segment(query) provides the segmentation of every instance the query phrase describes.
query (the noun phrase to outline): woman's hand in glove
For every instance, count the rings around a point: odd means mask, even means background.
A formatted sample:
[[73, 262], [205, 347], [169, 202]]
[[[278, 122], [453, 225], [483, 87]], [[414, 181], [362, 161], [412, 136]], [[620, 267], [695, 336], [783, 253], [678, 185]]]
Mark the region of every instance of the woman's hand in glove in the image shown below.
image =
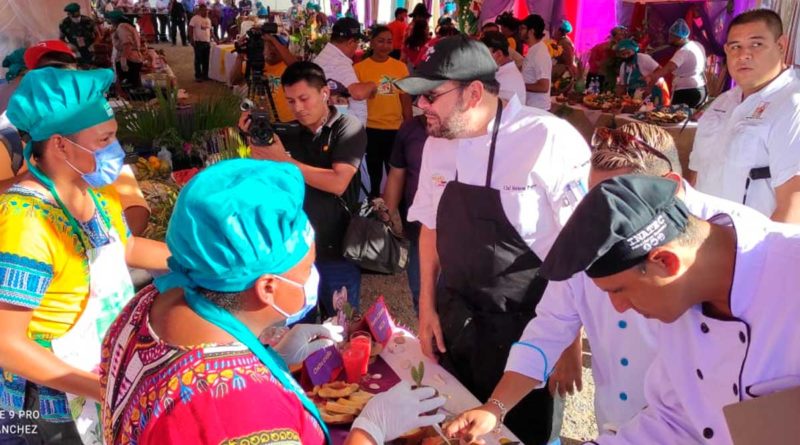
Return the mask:
[[353, 423], [352, 428], [361, 430], [370, 436], [378, 444], [382, 444], [387, 441], [396, 439], [408, 431], [440, 423], [445, 419], [445, 414], [424, 415], [424, 413], [437, 409], [445, 404], [446, 399], [440, 396], [434, 397], [435, 393], [434, 387], [423, 387], [412, 390], [408, 382], [400, 382], [390, 390], [377, 395], [370, 400]]
[[334, 325], [331, 323], [326, 323], [321, 325], [315, 324], [299, 324], [292, 327], [278, 342], [273, 348], [284, 360], [289, 365], [291, 365], [303, 362], [308, 356], [319, 350], [339, 342], [343, 341], [343, 327]]

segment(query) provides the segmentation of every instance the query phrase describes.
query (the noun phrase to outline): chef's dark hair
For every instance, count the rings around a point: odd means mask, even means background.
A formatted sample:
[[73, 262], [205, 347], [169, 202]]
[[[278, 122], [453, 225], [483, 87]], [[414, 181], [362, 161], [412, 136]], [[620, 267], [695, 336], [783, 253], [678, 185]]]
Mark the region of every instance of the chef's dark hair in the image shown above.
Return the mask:
[[740, 14], [733, 19], [728, 28], [728, 35], [734, 26], [758, 22], [764, 22], [774, 36], [776, 40], [784, 34], [782, 18], [775, 12], [771, 10], [761, 8], [763, 9], [755, 9]]
[[311, 86], [319, 90], [327, 85], [324, 71], [320, 66], [312, 62], [306, 61], [298, 61], [289, 66], [284, 72], [281, 77], [281, 82], [283, 86], [290, 86], [302, 81], [306, 81]]
[[545, 23], [543, 18], [539, 15], [535, 14], [531, 14], [522, 21], [522, 25], [524, 25], [530, 30], [534, 31], [534, 36], [538, 39], [542, 39], [545, 35], [544, 31], [545, 29]]
[[497, 51], [501, 51], [504, 56], [509, 56], [509, 43], [507, 39], [503, 34], [498, 31], [487, 31], [482, 35], [481, 42], [483, 43], [489, 48], [491, 52]]
[[399, 18], [402, 14], [407, 13], [408, 13], [408, 10], [406, 8], [398, 7], [400, 8], [396, 8], [395, 13], [394, 12], [395, 19]]

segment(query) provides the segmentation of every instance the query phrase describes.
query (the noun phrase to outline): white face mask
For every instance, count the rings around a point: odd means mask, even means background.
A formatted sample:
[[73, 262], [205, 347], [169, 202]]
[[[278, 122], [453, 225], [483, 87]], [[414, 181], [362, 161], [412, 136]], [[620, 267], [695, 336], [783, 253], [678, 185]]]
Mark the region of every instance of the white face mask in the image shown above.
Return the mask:
[[344, 114], [343, 115], [348, 113], [349, 106], [346, 104], [335, 104], [334, 106], [340, 114]]

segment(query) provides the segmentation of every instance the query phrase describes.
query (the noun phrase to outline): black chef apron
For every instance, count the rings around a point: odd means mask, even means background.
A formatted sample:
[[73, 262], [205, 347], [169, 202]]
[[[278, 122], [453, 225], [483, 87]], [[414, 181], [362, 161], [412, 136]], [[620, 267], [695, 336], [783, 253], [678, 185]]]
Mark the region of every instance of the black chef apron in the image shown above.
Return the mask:
[[[531, 318], [548, 282], [536, 275], [541, 262], [509, 221], [503, 209], [499, 191], [490, 187], [497, 136], [502, 113], [502, 102], [498, 101], [498, 109], [494, 124], [484, 187], [459, 183], [458, 176], [445, 187], [437, 212], [437, 248], [441, 266], [441, 275], [437, 287], [436, 303], [447, 352], [440, 356], [440, 364], [453, 374], [482, 402], [486, 402], [502, 376], [512, 343], [517, 342]], [[522, 400], [506, 417], [505, 423], [523, 443], [530, 445], [546, 444], [552, 433], [553, 401], [548, 389], [535, 390]]]

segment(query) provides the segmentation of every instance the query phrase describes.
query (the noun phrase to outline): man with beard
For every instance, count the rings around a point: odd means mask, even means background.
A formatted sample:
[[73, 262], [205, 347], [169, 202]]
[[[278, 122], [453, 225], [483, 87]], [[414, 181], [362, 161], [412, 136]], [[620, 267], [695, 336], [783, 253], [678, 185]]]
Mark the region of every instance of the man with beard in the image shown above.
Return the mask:
[[[418, 67], [415, 75], [397, 82], [398, 87], [411, 95], [419, 95], [418, 106], [425, 112], [428, 139], [424, 148], [418, 190], [407, 219], [422, 222], [419, 247], [421, 280], [419, 332], [423, 351], [429, 358], [439, 354], [440, 362], [483, 402], [501, 403], [488, 397], [501, 376], [507, 354], [532, 316], [547, 282], [536, 278], [539, 265], [585, 190], [590, 154], [586, 142], [572, 126], [548, 113], [522, 105], [518, 96], [504, 102], [498, 98], [497, 67], [486, 46], [463, 35], [439, 40]], [[547, 443], [552, 430], [553, 402], [547, 390], [535, 391], [509, 413], [506, 423], [522, 442], [533, 445]]]

